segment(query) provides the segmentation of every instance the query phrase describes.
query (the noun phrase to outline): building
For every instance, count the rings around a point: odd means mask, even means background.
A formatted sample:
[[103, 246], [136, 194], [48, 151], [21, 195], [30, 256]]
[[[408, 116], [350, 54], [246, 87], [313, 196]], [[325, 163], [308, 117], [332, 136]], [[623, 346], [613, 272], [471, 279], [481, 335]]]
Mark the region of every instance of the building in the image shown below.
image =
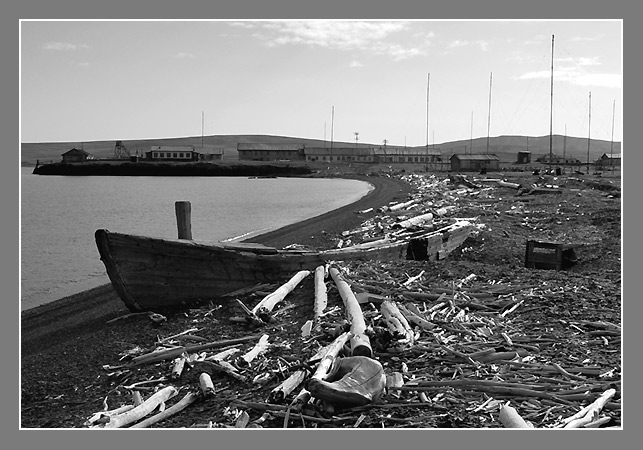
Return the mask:
[[192, 146], [151, 146], [150, 151], [146, 153], [146, 159], [154, 161], [193, 161], [198, 158], [198, 154]]
[[616, 153], [610, 154], [604, 153], [596, 162], [596, 166], [600, 168], [611, 167], [621, 167], [621, 153]]
[[423, 164], [440, 162], [442, 159], [440, 151], [432, 148], [420, 147], [403, 148], [393, 147], [380, 147], [375, 150], [375, 158], [376, 162], [385, 164], [388, 163], [419, 163]]
[[92, 160], [95, 159], [93, 155], [81, 149], [72, 148], [72, 149], [62, 154], [62, 162], [65, 163], [84, 162], [88, 160]]
[[311, 162], [348, 162], [371, 163], [375, 162], [374, 148], [335, 147], [333, 148], [304, 148], [305, 160]]
[[564, 158], [554, 153], [552, 153], [551, 159], [549, 154], [546, 154], [536, 159], [537, 162], [545, 164], [555, 164], [578, 165], [582, 164], [581, 161], [576, 158], [568, 157]]
[[203, 161], [222, 160], [224, 152], [224, 148], [219, 148], [207, 146], [198, 147], [200, 151], [195, 150], [195, 147], [191, 146], [152, 146], [149, 151], [145, 153], [147, 160], [158, 161]]
[[531, 163], [531, 152], [527, 151], [519, 151], [518, 154], [517, 164], [527, 164]]
[[305, 144], [280, 144], [244, 143], [238, 143], [237, 148], [239, 160], [254, 161], [294, 161], [305, 160]]
[[486, 171], [497, 171], [500, 167], [500, 161], [497, 155], [493, 154], [453, 154], [450, 159], [451, 170], [456, 172], [479, 171], [485, 170]]

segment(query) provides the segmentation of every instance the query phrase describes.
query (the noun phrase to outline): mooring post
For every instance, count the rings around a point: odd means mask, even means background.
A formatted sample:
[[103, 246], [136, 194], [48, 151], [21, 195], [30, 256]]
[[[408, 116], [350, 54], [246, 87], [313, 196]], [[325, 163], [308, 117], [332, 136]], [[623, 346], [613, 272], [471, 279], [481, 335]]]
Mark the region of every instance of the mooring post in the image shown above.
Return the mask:
[[192, 240], [191, 221], [191, 205], [189, 201], [176, 201], [175, 204], [175, 208], [178, 232], [178, 238], [181, 239]]

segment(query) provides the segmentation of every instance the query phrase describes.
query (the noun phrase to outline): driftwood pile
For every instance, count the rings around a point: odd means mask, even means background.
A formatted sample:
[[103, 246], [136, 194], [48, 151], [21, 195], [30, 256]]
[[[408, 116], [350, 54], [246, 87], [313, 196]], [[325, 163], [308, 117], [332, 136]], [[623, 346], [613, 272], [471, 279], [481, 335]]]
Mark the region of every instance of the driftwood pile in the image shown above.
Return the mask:
[[[127, 427], [284, 428], [324, 427], [337, 428], [619, 428], [621, 409], [620, 325], [619, 282], [602, 279], [600, 287], [579, 274], [549, 271], [497, 270], [456, 259], [452, 269], [417, 261], [336, 263], [291, 275], [280, 285], [260, 285], [232, 294], [229, 306], [212, 305], [190, 310], [177, 317], [150, 316], [159, 333], [155, 343], [125, 351], [120, 362], [104, 366], [118, 404], [106, 397], [103, 409], [87, 419], [85, 426], [92, 428]], [[358, 211], [370, 217], [358, 229], [348, 230], [336, 239], [338, 247], [467, 220], [486, 230], [486, 219], [520, 214], [511, 209], [490, 209], [499, 202], [498, 191], [518, 198], [519, 189], [509, 184], [457, 176], [442, 180], [432, 176], [405, 175], [416, 191], [410, 198], [375, 211]], [[167, 333], [180, 324], [186, 325], [181, 331]], [[464, 211], [480, 213], [473, 217], [463, 217]], [[130, 394], [130, 402], [122, 402], [124, 392]], [[447, 276], [458, 267], [461, 276]], [[462, 276], [462, 267], [473, 270]]]

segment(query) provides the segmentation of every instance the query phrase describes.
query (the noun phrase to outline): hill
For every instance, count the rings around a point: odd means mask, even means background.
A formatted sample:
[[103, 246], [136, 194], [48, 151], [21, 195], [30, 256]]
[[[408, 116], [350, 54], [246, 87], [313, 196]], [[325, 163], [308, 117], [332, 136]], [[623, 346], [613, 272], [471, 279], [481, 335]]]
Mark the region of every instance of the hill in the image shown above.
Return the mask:
[[[132, 155], [142, 155], [152, 146], [193, 146], [198, 149], [201, 145], [224, 148], [224, 161], [238, 161], [237, 143], [292, 143], [304, 144], [309, 147], [322, 147], [330, 145], [328, 141], [295, 137], [264, 135], [212, 135], [204, 136], [134, 140], [123, 140], [122, 142]], [[61, 161], [61, 155], [72, 148], [81, 148], [99, 158], [108, 158], [114, 156], [115, 140], [105, 141], [75, 142], [21, 143], [21, 159], [22, 166], [34, 166], [38, 160], [41, 164]], [[537, 137], [517, 136], [506, 136], [490, 137], [488, 153], [496, 154], [503, 162], [515, 162], [519, 151], [531, 151], [533, 161], [538, 157], [549, 153], [549, 135]], [[583, 162], [587, 162], [587, 138], [568, 137], [555, 134], [552, 138], [552, 152], [562, 156], [564, 148], [566, 156], [576, 158]], [[487, 137], [470, 140], [464, 140], [442, 143], [435, 146], [447, 158], [456, 153], [487, 153]], [[590, 161], [594, 161], [604, 153], [609, 153], [613, 143], [609, 141], [591, 139], [590, 144]], [[621, 153], [621, 142], [614, 142], [612, 152]], [[355, 146], [355, 143], [345, 142], [335, 142], [334, 146]], [[357, 147], [379, 147], [380, 144], [359, 143]]]

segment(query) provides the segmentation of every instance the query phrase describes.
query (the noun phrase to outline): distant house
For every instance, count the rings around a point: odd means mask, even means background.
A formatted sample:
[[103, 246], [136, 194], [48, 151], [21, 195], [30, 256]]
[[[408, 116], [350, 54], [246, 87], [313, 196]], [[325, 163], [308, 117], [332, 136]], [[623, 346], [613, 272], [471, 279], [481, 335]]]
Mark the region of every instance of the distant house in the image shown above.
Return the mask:
[[527, 151], [519, 151], [518, 154], [517, 164], [527, 164], [531, 163], [531, 152]]
[[582, 164], [581, 161], [576, 158], [568, 157], [564, 158], [552, 152], [551, 159], [549, 154], [545, 154], [536, 159], [537, 162], [545, 164], [559, 164], [578, 165]]
[[281, 144], [243, 143], [238, 143], [237, 148], [239, 160], [256, 161], [296, 161], [305, 159], [305, 144], [289, 144], [285, 143]]
[[192, 146], [151, 146], [150, 151], [146, 153], [146, 159], [154, 161], [193, 161], [198, 159], [198, 154]]
[[88, 160], [92, 160], [95, 159], [93, 155], [81, 149], [72, 148], [72, 149], [62, 154], [62, 162], [65, 163], [84, 162]]
[[610, 154], [604, 153], [596, 162], [597, 167], [612, 167], [621, 165], [621, 154], [619, 153]]
[[386, 147], [378, 147], [375, 151], [376, 162], [383, 163], [433, 163], [441, 161], [441, 151], [431, 148], [414, 147], [410, 148]]
[[306, 161], [315, 162], [352, 162], [373, 163], [375, 160], [374, 149], [370, 148], [339, 147], [329, 148], [320, 148], [312, 147], [310, 148], [305, 148], [304, 152]]
[[499, 170], [500, 161], [497, 155], [493, 154], [453, 154], [450, 159], [451, 170], [458, 172], [490, 170]]

